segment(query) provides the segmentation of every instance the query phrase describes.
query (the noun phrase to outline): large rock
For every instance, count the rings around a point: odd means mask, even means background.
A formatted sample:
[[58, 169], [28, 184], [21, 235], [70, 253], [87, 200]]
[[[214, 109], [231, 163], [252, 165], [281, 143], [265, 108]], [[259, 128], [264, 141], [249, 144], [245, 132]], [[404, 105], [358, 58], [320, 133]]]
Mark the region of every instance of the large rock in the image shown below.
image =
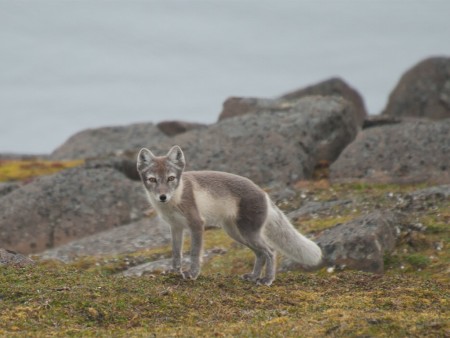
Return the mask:
[[436, 121], [423, 120], [406, 122], [367, 129], [357, 135], [356, 140], [347, 147], [336, 161], [330, 166], [330, 177], [332, 181], [356, 181], [360, 180], [374, 182], [392, 182], [396, 183], [409, 182], [422, 182], [429, 181], [441, 183], [450, 183], [450, 119]]
[[148, 147], [168, 138], [157, 126], [152, 123], [139, 123], [126, 126], [105, 127], [101, 128], [84, 130], [72, 136], [62, 145], [55, 150], [51, 155], [51, 159], [80, 159], [102, 157], [120, 154], [128, 150], [138, 150], [143, 147]]
[[313, 95], [330, 96], [335, 96], [342, 97], [353, 104], [355, 107], [355, 112], [359, 125], [361, 125], [367, 116], [367, 111], [362, 97], [357, 90], [354, 89], [343, 80], [339, 78], [331, 78], [331, 79], [288, 93], [279, 98], [283, 100], [293, 100]]
[[322, 249], [324, 258], [324, 263], [329, 266], [335, 266], [377, 273], [382, 273], [384, 270], [384, 255], [392, 251], [395, 247], [399, 229], [397, 216], [390, 212], [385, 211], [381, 212], [375, 212], [365, 216], [360, 217], [344, 224], [339, 224], [332, 228], [325, 231], [315, 240]]
[[57, 259], [66, 262], [72, 261], [84, 256], [97, 256], [121, 254], [135, 252], [144, 249], [149, 249], [161, 246], [169, 243], [171, 238], [170, 227], [157, 217], [152, 218], [145, 218], [133, 223], [114, 228], [94, 234], [42, 252], [39, 257], [43, 259]]
[[148, 207], [141, 184], [130, 180], [118, 171], [110, 168], [89, 169], [79, 167], [63, 171], [55, 175], [41, 177], [30, 183], [0, 198], [0, 247], [25, 253], [34, 253], [104, 230], [128, 223], [137, 219], [142, 218]]
[[433, 57], [425, 60], [416, 65], [404, 74], [390, 96], [387, 106], [382, 114], [400, 117], [424, 117], [433, 119], [450, 118], [450, 58], [442, 57]]
[[166, 143], [161, 143], [151, 149], [156, 154], [165, 154], [171, 145], [176, 144], [180, 145], [185, 152], [188, 170], [217, 170], [231, 172], [248, 177], [257, 183], [266, 185], [273, 182], [289, 184], [298, 180], [310, 178], [317, 162], [325, 153], [329, 158], [336, 157], [347, 144], [353, 140], [357, 132], [357, 123], [354, 118], [354, 106], [341, 98], [331, 97], [308, 97], [299, 100], [287, 110], [261, 112], [257, 114], [250, 114], [222, 121], [205, 129], [193, 130], [177, 136]]
[[219, 117], [219, 121], [224, 119], [262, 111], [272, 111], [289, 110], [292, 105], [299, 99], [309, 96], [336, 96], [341, 97], [352, 103], [354, 106], [355, 117], [358, 122], [358, 126], [362, 124], [367, 115], [366, 109], [362, 98], [360, 94], [341, 79], [337, 78], [330, 79], [292, 92], [275, 99], [229, 97], [223, 104], [223, 109]]

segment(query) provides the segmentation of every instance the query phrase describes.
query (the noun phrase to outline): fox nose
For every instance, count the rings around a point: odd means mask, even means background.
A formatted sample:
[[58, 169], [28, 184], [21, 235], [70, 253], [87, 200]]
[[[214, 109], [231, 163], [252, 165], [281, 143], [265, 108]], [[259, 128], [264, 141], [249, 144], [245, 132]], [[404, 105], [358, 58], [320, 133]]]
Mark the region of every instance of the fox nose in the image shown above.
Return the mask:
[[161, 194], [159, 197], [159, 198], [161, 202], [165, 202], [167, 200], [167, 196], [165, 194]]

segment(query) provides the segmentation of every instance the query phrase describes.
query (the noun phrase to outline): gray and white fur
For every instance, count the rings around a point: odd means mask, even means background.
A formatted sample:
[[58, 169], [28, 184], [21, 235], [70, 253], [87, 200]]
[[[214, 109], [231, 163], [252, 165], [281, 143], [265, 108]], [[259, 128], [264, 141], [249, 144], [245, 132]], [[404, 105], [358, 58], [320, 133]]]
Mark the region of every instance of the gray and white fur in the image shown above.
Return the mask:
[[[292, 225], [284, 214], [270, 199], [266, 193], [249, 179], [229, 173], [213, 171], [185, 171], [185, 158], [180, 146], [173, 146], [165, 156], [156, 156], [149, 150], [144, 148], [138, 153], [137, 167], [150, 203], [161, 217], [170, 225], [172, 237], [173, 269], [182, 274], [183, 278], [196, 279], [200, 273], [204, 231], [205, 225], [221, 226], [234, 240], [249, 247], [256, 255], [253, 271], [242, 276], [246, 280], [252, 281], [258, 284], [269, 285], [274, 281], [276, 272], [276, 250], [307, 268], [319, 265], [322, 259], [321, 249], [312, 241], [300, 234]], [[191, 236], [191, 265], [188, 271], [181, 271], [183, 233], [185, 229], [189, 229]]]

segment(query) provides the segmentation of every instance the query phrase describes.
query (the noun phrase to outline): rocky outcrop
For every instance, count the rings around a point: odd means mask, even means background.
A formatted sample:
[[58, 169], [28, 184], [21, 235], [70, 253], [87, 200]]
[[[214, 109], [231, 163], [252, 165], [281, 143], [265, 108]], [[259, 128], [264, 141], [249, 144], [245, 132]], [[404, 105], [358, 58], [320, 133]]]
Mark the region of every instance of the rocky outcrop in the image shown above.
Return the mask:
[[[85, 165], [49, 176], [41, 177], [19, 188], [5, 187], [5, 192], [1, 198], [0, 221], [0, 246], [25, 253], [36, 253], [140, 219], [149, 207], [140, 182], [132, 182], [138, 179], [134, 154], [131, 161], [121, 157], [106, 157], [115, 147], [111, 146], [124, 143], [127, 137], [134, 137], [132, 145], [138, 150], [137, 135], [152, 126], [146, 125], [120, 128], [104, 128], [79, 133], [52, 155], [62, 157], [97, 156], [101, 158], [88, 160]], [[228, 171], [248, 177], [262, 185], [275, 182], [286, 185], [310, 177], [320, 155], [324, 153], [337, 154], [355, 137], [357, 130], [352, 105], [343, 99], [331, 97], [308, 97], [297, 101], [286, 109], [230, 119], [206, 128], [196, 128], [170, 138], [157, 133], [155, 139], [146, 134], [146, 146], [157, 154], [165, 154], [173, 144], [180, 144], [184, 149], [189, 169], [199, 170], [206, 169]]]
[[331, 78], [331, 79], [288, 93], [280, 97], [280, 99], [289, 101], [299, 99], [308, 96], [320, 95], [321, 96], [336, 96], [341, 97], [354, 104], [356, 117], [359, 125], [361, 125], [367, 116], [367, 111], [362, 97], [357, 90], [354, 89], [343, 80], [339, 78]]
[[450, 119], [438, 121], [419, 120], [367, 129], [358, 134], [357, 138], [346, 148], [335, 162], [330, 166], [330, 177], [332, 181], [355, 181], [362, 180], [370, 182], [431, 182], [446, 183], [450, 182]]
[[208, 126], [204, 124], [182, 121], [162, 121], [156, 125], [158, 129], [162, 132], [167, 136], [171, 137], [185, 132], [190, 130], [200, 128], [204, 128]]
[[223, 104], [223, 109], [219, 116], [219, 121], [229, 118], [243, 115], [251, 113], [258, 113], [266, 111], [274, 111], [289, 110], [292, 105], [299, 99], [309, 96], [335, 96], [343, 98], [354, 105], [354, 109], [355, 117], [359, 126], [362, 124], [367, 114], [363, 100], [360, 94], [339, 78], [333, 78], [314, 85], [291, 92], [275, 99], [230, 97]]
[[90, 169], [78, 167], [49, 176], [43, 176], [0, 198], [0, 247], [25, 253], [39, 252], [97, 232], [115, 227], [142, 218], [148, 207], [141, 184], [130, 180], [118, 171], [110, 168]]
[[450, 118], [450, 58], [446, 57], [434, 57], [425, 60], [416, 65], [404, 74], [395, 88], [390, 95], [388, 103], [382, 114], [398, 117], [420, 117], [434, 119]]
[[152, 218], [145, 218], [136, 222], [107, 230], [85, 237], [43, 252], [38, 255], [41, 259], [55, 259], [67, 262], [72, 261], [84, 256], [97, 256], [121, 254], [135, 252], [144, 249], [149, 249], [161, 246], [169, 243], [171, 237], [170, 232], [170, 227], [158, 218], [154, 217]]
[[33, 260], [21, 254], [17, 253], [13, 251], [0, 248], [0, 267], [3, 266], [24, 267], [30, 265], [34, 265], [35, 263]]
[[104, 157], [120, 154], [128, 150], [138, 150], [143, 147], [149, 147], [168, 138], [157, 126], [152, 123], [140, 123], [127, 126], [106, 127], [84, 130], [72, 136], [52, 153], [50, 158], [58, 160], [65, 159], [80, 159]]
[[390, 252], [395, 248], [397, 235], [398, 219], [396, 215], [390, 212], [373, 212], [375, 213], [360, 217], [344, 224], [339, 224], [332, 228], [325, 230], [316, 240], [323, 252], [324, 260], [325, 265], [334, 267], [355, 269], [369, 272], [380, 273], [384, 272], [384, 255]]
[[166, 154], [172, 144], [179, 144], [185, 152], [188, 170], [202, 170], [206, 169], [232, 172], [250, 178], [258, 184], [265, 185], [275, 181], [281, 184], [289, 184], [298, 180], [310, 178], [317, 162], [324, 157], [333, 158], [337, 157], [344, 147], [353, 140], [357, 132], [358, 127], [354, 117], [354, 106], [341, 98], [331, 97], [306, 97], [279, 111], [269, 111], [256, 114], [249, 114], [220, 122], [205, 129], [193, 130], [177, 136], [165, 143], [161, 143], [150, 149], [156, 154], [161, 155]]

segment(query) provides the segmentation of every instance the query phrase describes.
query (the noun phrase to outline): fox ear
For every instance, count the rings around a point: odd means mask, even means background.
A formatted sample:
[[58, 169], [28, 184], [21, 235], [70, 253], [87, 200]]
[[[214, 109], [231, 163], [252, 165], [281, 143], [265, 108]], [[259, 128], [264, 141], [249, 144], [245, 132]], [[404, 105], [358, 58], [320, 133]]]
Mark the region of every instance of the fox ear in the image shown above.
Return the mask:
[[185, 165], [185, 158], [183, 153], [181, 149], [178, 145], [176, 145], [172, 147], [166, 155], [171, 162], [182, 169], [184, 169]]
[[146, 148], [142, 148], [139, 153], [137, 157], [137, 167], [138, 171], [142, 170], [145, 167], [149, 165], [155, 156], [154, 155], [151, 151]]

